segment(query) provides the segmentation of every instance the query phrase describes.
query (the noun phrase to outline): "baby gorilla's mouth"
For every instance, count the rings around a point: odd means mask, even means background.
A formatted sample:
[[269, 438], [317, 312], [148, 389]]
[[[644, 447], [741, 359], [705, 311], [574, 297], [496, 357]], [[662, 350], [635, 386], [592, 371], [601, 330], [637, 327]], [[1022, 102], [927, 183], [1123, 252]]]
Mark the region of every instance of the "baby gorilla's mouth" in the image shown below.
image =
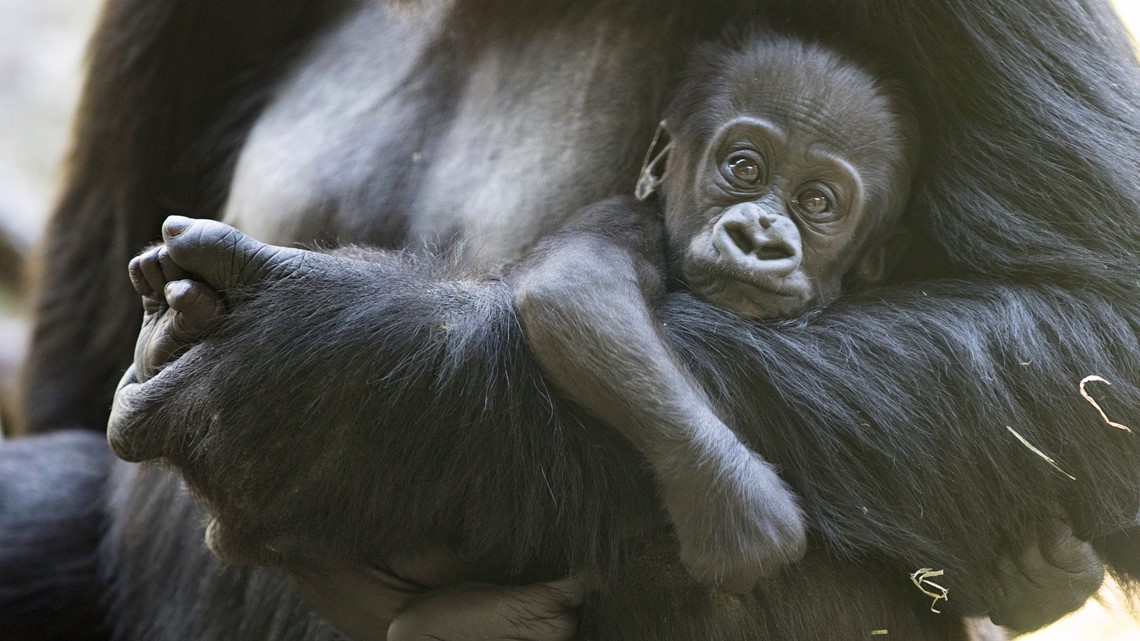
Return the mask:
[[[680, 271], [683, 280], [697, 296], [719, 307], [752, 319], [769, 319], [793, 316], [809, 304], [815, 293], [811, 283], [801, 271], [794, 269], [787, 273], [788, 264], [798, 262], [799, 256], [795, 246], [777, 239], [758, 238], [753, 235], [747, 246], [751, 251], [747, 259], [760, 264], [764, 269], [752, 268], [738, 260], [728, 260], [717, 252], [714, 243], [699, 243], [697, 248], [683, 257]], [[743, 237], [732, 238], [733, 243], [743, 242]]]
[[748, 318], [761, 319], [779, 318], [792, 315], [807, 303], [803, 292], [778, 289], [769, 285], [739, 280], [721, 275], [706, 286], [694, 286], [693, 290], [699, 297], [713, 304]]

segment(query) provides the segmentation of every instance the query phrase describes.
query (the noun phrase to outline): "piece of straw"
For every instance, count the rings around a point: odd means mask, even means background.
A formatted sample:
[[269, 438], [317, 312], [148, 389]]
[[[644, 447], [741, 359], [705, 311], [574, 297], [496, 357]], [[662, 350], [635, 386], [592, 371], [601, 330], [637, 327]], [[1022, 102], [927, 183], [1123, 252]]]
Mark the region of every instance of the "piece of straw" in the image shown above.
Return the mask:
[[1116, 422], [1110, 420], [1095, 399], [1088, 394], [1085, 388], [1086, 383], [1091, 382], [1100, 382], [1110, 386], [1111, 382], [1098, 375], [1089, 375], [1080, 381], [1079, 388], [1080, 393], [1085, 400], [1094, 407], [1106, 425], [1131, 433], [1132, 429], [1126, 425]]
[[944, 600], [948, 601], [948, 589], [928, 579], [945, 575], [943, 570], [934, 571], [932, 568], [921, 568], [911, 575], [912, 583], [925, 595], [932, 598], [931, 611], [939, 615], [942, 611], [936, 608], [939, 601]]
[[1026, 439], [1007, 424], [1006, 428], [1011, 433], [1027, 448], [1046, 462], [1056, 470], [1067, 477], [1075, 482], [1076, 478], [1060, 467], [1054, 460], [1032, 444]]

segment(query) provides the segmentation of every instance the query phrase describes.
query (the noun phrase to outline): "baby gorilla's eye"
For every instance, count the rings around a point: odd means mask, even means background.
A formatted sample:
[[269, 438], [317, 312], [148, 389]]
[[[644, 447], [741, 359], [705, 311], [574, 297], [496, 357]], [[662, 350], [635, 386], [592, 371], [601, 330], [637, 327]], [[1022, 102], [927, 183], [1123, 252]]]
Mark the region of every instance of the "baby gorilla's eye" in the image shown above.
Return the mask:
[[802, 212], [810, 216], [820, 216], [829, 212], [833, 206], [826, 194], [818, 189], [806, 189], [797, 196], [796, 203], [798, 209]]
[[745, 158], [740, 158], [733, 161], [730, 165], [734, 176], [740, 180], [747, 183], [756, 183], [759, 179], [759, 166], [754, 162]]
[[752, 154], [738, 153], [730, 156], [726, 162], [731, 181], [738, 186], [749, 187], [755, 186], [761, 182], [763, 174], [759, 158]]

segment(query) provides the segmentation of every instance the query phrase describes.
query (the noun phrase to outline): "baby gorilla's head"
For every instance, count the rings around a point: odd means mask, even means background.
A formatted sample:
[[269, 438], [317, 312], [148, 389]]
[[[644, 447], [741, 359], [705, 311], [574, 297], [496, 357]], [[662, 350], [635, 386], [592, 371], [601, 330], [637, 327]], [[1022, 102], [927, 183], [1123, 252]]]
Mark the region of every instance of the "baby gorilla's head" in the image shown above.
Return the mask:
[[906, 100], [895, 87], [848, 58], [817, 44], [769, 34], [738, 47], [705, 50], [689, 82], [683, 84], [666, 117], [674, 143], [662, 185], [671, 258], [680, 278], [705, 300], [749, 317], [768, 318], [791, 315], [809, 305], [827, 303], [839, 295], [844, 282], [870, 283], [882, 278], [887, 241], [897, 234], [897, 223], [908, 195], [916, 161], [917, 128]]

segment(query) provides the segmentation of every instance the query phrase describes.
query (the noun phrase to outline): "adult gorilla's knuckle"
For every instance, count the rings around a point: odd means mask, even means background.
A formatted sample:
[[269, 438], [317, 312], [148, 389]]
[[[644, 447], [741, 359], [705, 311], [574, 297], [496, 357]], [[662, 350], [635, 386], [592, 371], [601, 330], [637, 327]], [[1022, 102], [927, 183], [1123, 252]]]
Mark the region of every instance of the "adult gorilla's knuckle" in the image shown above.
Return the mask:
[[221, 241], [228, 248], [232, 250], [242, 246], [246, 238], [244, 234], [233, 227], [219, 223], [215, 223], [218, 227], [218, 232], [221, 236]]
[[265, 244], [259, 244], [253, 252], [250, 258], [250, 267], [253, 271], [253, 277], [262, 277], [277, 276], [278, 269], [285, 266], [281, 264], [281, 257], [283, 253], [283, 248], [277, 246]]
[[[1078, 591], [1072, 594], [1082, 603], [1091, 595], [1100, 589], [1104, 582], [1105, 574], [1104, 567], [1098, 563], [1094, 566], [1086, 567], [1083, 571], [1076, 573], [1068, 583], [1071, 588]], [[1081, 592], [1085, 596], [1080, 596]]]

